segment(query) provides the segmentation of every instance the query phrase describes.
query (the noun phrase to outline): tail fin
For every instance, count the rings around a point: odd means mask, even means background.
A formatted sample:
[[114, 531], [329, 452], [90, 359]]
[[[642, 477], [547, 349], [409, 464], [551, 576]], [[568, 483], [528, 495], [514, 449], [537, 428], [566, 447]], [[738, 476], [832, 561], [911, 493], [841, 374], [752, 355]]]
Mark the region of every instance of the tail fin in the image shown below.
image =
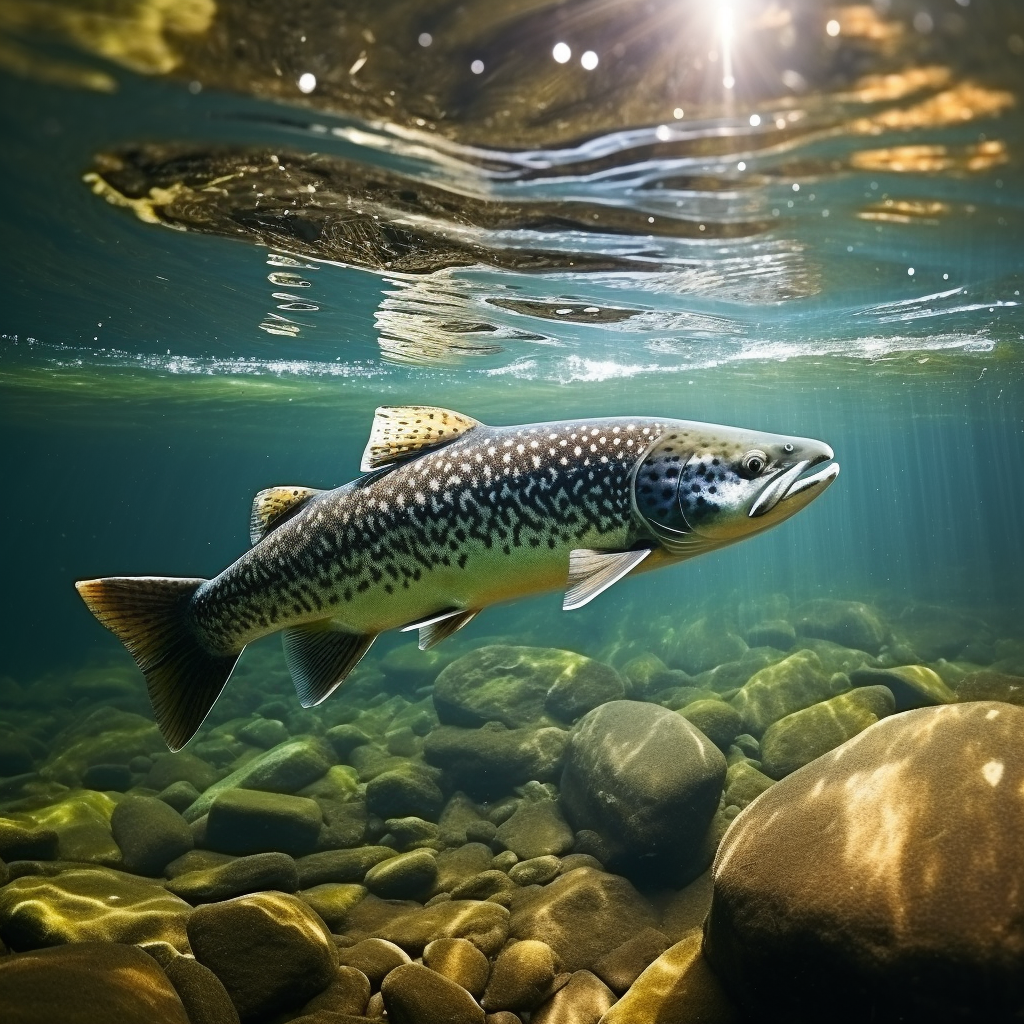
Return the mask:
[[191, 625], [188, 614], [191, 598], [205, 580], [156, 577], [115, 577], [77, 582], [76, 588], [90, 610], [101, 623], [117, 635], [144, 673], [156, 721], [169, 748], [176, 752], [192, 738], [220, 695], [241, 652], [226, 655], [210, 652], [204, 648]]

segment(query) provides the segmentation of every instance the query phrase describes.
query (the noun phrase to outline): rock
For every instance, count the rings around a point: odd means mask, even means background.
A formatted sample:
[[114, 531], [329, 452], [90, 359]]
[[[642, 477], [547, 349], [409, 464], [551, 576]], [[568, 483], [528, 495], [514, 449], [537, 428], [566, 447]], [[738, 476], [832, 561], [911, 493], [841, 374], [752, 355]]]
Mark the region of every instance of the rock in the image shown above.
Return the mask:
[[332, 766], [331, 751], [319, 740], [304, 738], [283, 743], [247, 761], [243, 766], [207, 788], [200, 798], [183, 814], [187, 821], [191, 822], [208, 813], [215, 799], [222, 793], [237, 789], [282, 793], [294, 793], [321, 778]]
[[292, 893], [299, 887], [295, 861], [286, 854], [269, 852], [231, 859], [223, 864], [179, 874], [165, 885], [168, 890], [193, 905], [220, 901], [247, 894], [270, 890]]
[[101, 941], [127, 943], [164, 941], [183, 951], [187, 950], [185, 923], [191, 911], [189, 905], [157, 884], [123, 873], [101, 868], [79, 868], [66, 870], [53, 877], [26, 875], [13, 880], [0, 890], [0, 938], [11, 949], [21, 951], [66, 943]]
[[91, 765], [82, 772], [82, 788], [99, 791], [124, 792], [131, 787], [133, 781], [131, 769], [125, 764], [110, 764], [103, 763]]
[[365, 846], [352, 849], [326, 851], [310, 854], [297, 860], [299, 887], [304, 889], [329, 882], [352, 883], [361, 883], [368, 870], [383, 861], [396, 856], [396, 851], [387, 847], [373, 846]]
[[438, 875], [436, 885], [437, 890], [449, 892], [464, 882], [493, 867], [492, 849], [480, 843], [469, 843], [458, 848], [442, 851], [437, 857]]
[[323, 923], [302, 901], [291, 895], [269, 892], [244, 896], [220, 903], [201, 906], [194, 911], [188, 922], [188, 939], [197, 960], [212, 970], [226, 987], [242, 1021], [255, 1020], [286, 1009], [299, 1007], [326, 988], [335, 977], [336, 949]]
[[[185, 1008], [170, 981], [154, 960], [137, 947], [109, 942], [82, 942], [0, 957], [0, 1004], [5, 1024], [94, 1024], [101, 1021], [114, 1024], [190, 1024]], [[193, 1024], [206, 1024], [196, 1019]]]
[[801, 635], [827, 640], [844, 646], [861, 650], [877, 655], [889, 634], [889, 630], [876, 611], [864, 603], [823, 598], [810, 601], [800, 607], [794, 621], [796, 632]]
[[947, 686], [935, 671], [922, 665], [909, 665], [888, 669], [858, 669], [849, 674], [852, 687], [885, 686], [893, 694], [895, 711], [900, 712], [917, 708], [956, 702], [958, 694]]
[[683, 630], [676, 640], [673, 653], [669, 660], [673, 667], [680, 668], [693, 676], [724, 663], [738, 660], [747, 651], [747, 645], [738, 635], [723, 627], [720, 622], [708, 617], [702, 617]]
[[904, 609], [896, 623], [898, 631], [906, 637], [921, 660], [930, 661], [941, 659], [957, 659], [968, 644], [986, 639], [989, 631], [978, 618], [942, 605], [914, 604]]
[[157, 794], [157, 799], [161, 800], [180, 814], [195, 802], [201, 795], [192, 783], [183, 780], [171, 784]]
[[886, 686], [864, 686], [787, 716], [769, 726], [762, 737], [761, 746], [762, 763], [766, 774], [775, 779], [780, 779], [844, 743], [894, 711], [894, 701], [891, 693]]
[[702, 927], [710, 908], [712, 895], [712, 879], [710, 870], [670, 897], [663, 907], [661, 929], [673, 942], [680, 941], [692, 931]]
[[994, 701], [919, 709], [885, 719], [850, 742], [776, 784], [731, 825], [716, 859], [713, 903], [707, 926], [706, 953], [721, 981], [752, 1013], [771, 1006], [774, 1017], [790, 1021], [937, 1020], [1012, 1020], [1024, 1013], [1024, 974], [1013, 951], [1024, 947], [1024, 788], [1024, 710]]
[[741, 716], [743, 731], [760, 738], [769, 725], [788, 715], [825, 700], [835, 695], [821, 660], [812, 651], [800, 650], [779, 662], [755, 673], [730, 702]]
[[325, 737], [331, 744], [340, 761], [347, 763], [352, 751], [357, 748], [371, 743], [371, 738], [354, 724], [343, 724], [335, 726], [327, 731]]
[[432, 852], [425, 850], [415, 850], [382, 861], [369, 869], [364, 876], [364, 884], [374, 894], [386, 899], [409, 899], [424, 898], [433, 890], [438, 872], [437, 863]]
[[582, 867], [591, 868], [600, 871], [604, 871], [604, 865], [595, 857], [591, 855], [583, 853], [572, 853], [560, 859], [560, 863], [558, 873], [559, 876]]
[[490, 976], [491, 966], [486, 956], [472, 943], [463, 938], [442, 938], [429, 943], [423, 950], [423, 962], [425, 966], [447, 978], [466, 990], [478, 1000], [483, 994]]
[[40, 769], [40, 775], [46, 780], [72, 787], [79, 785], [86, 770], [94, 765], [120, 765], [126, 767], [132, 758], [141, 755], [152, 755], [167, 750], [157, 727], [150, 718], [109, 707], [101, 707], [57, 736], [50, 745], [51, 750], [59, 751]]
[[25, 813], [39, 826], [53, 829], [58, 835], [58, 857], [62, 860], [118, 868], [123, 866], [121, 851], [113, 839], [110, 829], [110, 819], [115, 806], [114, 801], [106, 794], [83, 789], [68, 791], [58, 801]]
[[521, 861], [508, 869], [509, 878], [517, 885], [522, 886], [538, 884], [543, 885], [550, 881], [558, 875], [562, 863], [558, 857], [553, 855], [544, 855]]
[[739, 1019], [737, 1011], [701, 954], [701, 932], [695, 931], [666, 951], [645, 970], [625, 995], [607, 1011], [600, 1024], [634, 1024], [639, 1021], [661, 1024], [690, 1024], [696, 1020], [704, 1024], [731, 1024]]
[[1024, 707], [1024, 677], [991, 671], [984, 670], [967, 674], [961, 679], [956, 688], [957, 700], [962, 702], [975, 701], [999, 701]]
[[566, 984], [560, 988], [531, 1015], [531, 1024], [597, 1024], [614, 1002], [616, 997], [602, 981], [589, 971], [577, 971], [572, 974]]
[[128, 796], [119, 802], [112, 812], [110, 823], [114, 840], [121, 850], [125, 869], [133, 873], [155, 877], [161, 875], [167, 864], [193, 848], [193, 838], [188, 825], [177, 811], [161, 800], [143, 796]]
[[533, 891], [525, 891], [513, 906], [510, 923], [510, 934], [516, 939], [536, 939], [548, 943], [566, 971], [589, 970], [603, 956], [621, 944], [624, 936], [658, 924], [653, 908], [626, 879], [590, 868], [580, 868], [557, 878], [548, 885]]
[[738, 711], [729, 704], [721, 700], [705, 700], [696, 701], [685, 706], [679, 713], [706, 736], [723, 752], [727, 751], [736, 736], [743, 731], [742, 719]]
[[467, 991], [445, 977], [422, 965], [410, 963], [396, 968], [385, 978], [381, 986], [381, 992], [389, 1024], [484, 1024], [484, 1012]]
[[57, 857], [59, 841], [58, 833], [52, 829], [36, 827], [28, 822], [16, 822], [8, 819], [0, 818], [0, 858], [6, 861], [39, 859], [48, 861]]
[[485, 1024], [522, 1024], [521, 1017], [510, 1011], [499, 1011], [492, 1014], [486, 1014], [485, 1019]]
[[594, 965], [593, 973], [617, 995], [624, 994], [643, 972], [648, 967], [672, 945], [668, 937], [663, 933], [653, 928], [645, 928], [605, 955]]
[[[516, 885], [505, 872], [497, 869], [489, 869], [460, 883], [452, 889], [450, 894], [453, 899], [460, 900], [482, 900], [493, 899], [504, 894], [508, 894], [516, 889]], [[500, 900], [504, 905], [508, 905], [506, 900]]]
[[283, 722], [275, 719], [256, 718], [236, 732], [237, 739], [265, 750], [286, 742], [290, 739], [289, 733]]
[[369, 819], [365, 804], [362, 800], [342, 801], [320, 797], [317, 802], [323, 816], [323, 825], [317, 838], [316, 848], [321, 851], [359, 847], [366, 839], [367, 827]]
[[377, 990], [386, 975], [395, 968], [411, 961], [408, 955], [394, 943], [379, 938], [368, 938], [345, 948], [339, 949], [338, 954], [339, 963], [356, 969], [369, 979], [372, 990]]
[[308, 798], [244, 789], [229, 789], [220, 792], [211, 804], [203, 845], [219, 852], [242, 855], [266, 852], [283, 852], [297, 857], [309, 853], [314, 849], [322, 823], [322, 813], [316, 802]]
[[775, 780], [753, 767], [746, 761], [740, 761], [729, 766], [727, 771], [724, 800], [725, 806], [745, 807], [774, 784]]
[[[849, 674], [861, 668], [874, 668], [881, 667], [880, 660], [865, 651], [834, 643], [827, 640], [804, 637], [800, 641], [800, 649], [812, 652], [818, 656], [826, 675], [831, 677], [837, 674]], [[834, 690], [833, 695], [841, 691]], [[847, 681], [846, 689], [850, 687]]]
[[573, 829], [595, 831], [605, 843], [603, 860], [609, 867], [650, 871], [669, 870], [679, 885], [703, 871], [711, 857], [703, 842], [718, 804], [726, 771], [726, 760], [712, 743], [680, 715], [649, 703], [620, 701], [606, 704], [585, 716], [574, 729], [561, 782], [561, 804]]
[[441, 725], [475, 727], [491, 722], [500, 722], [510, 729], [539, 725], [552, 725], [555, 719], [569, 722], [602, 702], [623, 696], [623, 681], [612, 668], [573, 652], [553, 649], [496, 645], [479, 648], [451, 663], [438, 676], [434, 684], [433, 701]]
[[551, 727], [535, 729], [508, 729], [500, 723], [492, 722], [478, 729], [441, 726], [430, 733], [424, 744], [424, 758], [431, 764], [443, 770], [450, 788], [463, 790], [477, 799], [492, 799], [507, 793], [509, 789], [532, 780], [555, 781], [561, 769], [569, 734], [562, 729]]
[[377, 931], [375, 936], [394, 942], [412, 956], [420, 956], [429, 943], [441, 938], [466, 938], [475, 945], [487, 956], [493, 956], [504, 944], [509, 934], [510, 911], [494, 902], [452, 900], [426, 908], [399, 913]]
[[491, 1012], [503, 1010], [533, 1010], [549, 995], [557, 970], [557, 964], [554, 952], [547, 944], [541, 941], [528, 939], [510, 944], [500, 953], [494, 963], [481, 1004], [486, 1011]]
[[418, 817], [390, 818], [384, 823], [393, 846], [402, 851], [420, 848], [437, 850], [441, 847], [439, 826]]
[[548, 799], [523, 800], [517, 809], [497, 830], [497, 840], [521, 859], [563, 855], [571, 851], [574, 840], [573, 832], [561, 814], [556, 801]]
[[144, 782], [148, 788], [162, 790], [177, 782], [188, 782], [201, 792], [213, 785], [218, 781], [218, 773], [211, 765], [186, 750], [170, 754], [166, 751], [153, 757], [153, 764]]
[[432, 821], [438, 817], [445, 801], [443, 795], [429, 772], [410, 763], [404, 767], [384, 772], [371, 779], [366, 788], [366, 802], [368, 811], [384, 819], [415, 816]]
[[319, 1013], [344, 1014], [358, 1017], [364, 1013], [371, 995], [371, 988], [369, 980], [361, 971], [350, 966], [338, 966], [334, 967], [334, 977], [328, 986], [303, 1007], [303, 1014]]
[[743, 638], [751, 648], [769, 647], [784, 651], [791, 649], [796, 644], [796, 631], [792, 624], [784, 619], [772, 619], [759, 622], [749, 627], [743, 634]]
[[213, 972], [190, 956], [178, 955], [162, 964], [164, 971], [181, 1000], [191, 1024], [239, 1024], [238, 1014], [224, 986]]
[[351, 911], [366, 895], [367, 889], [362, 885], [347, 883], [324, 883], [297, 893], [299, 897], [325, 922], [332, 932], [341, 932]]

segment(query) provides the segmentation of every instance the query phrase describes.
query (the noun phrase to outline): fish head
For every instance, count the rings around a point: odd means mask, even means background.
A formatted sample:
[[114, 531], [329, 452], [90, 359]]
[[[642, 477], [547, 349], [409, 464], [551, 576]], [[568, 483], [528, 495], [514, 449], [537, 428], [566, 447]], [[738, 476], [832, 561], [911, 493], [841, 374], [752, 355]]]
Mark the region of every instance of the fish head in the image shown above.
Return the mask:
[[642, 457], [634, 476], [633, 497], [636, 513], [667, 549], [681, 553], [727, 544], [770, 529], [805, 507], [834, 481], [840, 470], [830, 445], [814, 439], [773, 434], [739, 428], [679, 421], [668, 426]]

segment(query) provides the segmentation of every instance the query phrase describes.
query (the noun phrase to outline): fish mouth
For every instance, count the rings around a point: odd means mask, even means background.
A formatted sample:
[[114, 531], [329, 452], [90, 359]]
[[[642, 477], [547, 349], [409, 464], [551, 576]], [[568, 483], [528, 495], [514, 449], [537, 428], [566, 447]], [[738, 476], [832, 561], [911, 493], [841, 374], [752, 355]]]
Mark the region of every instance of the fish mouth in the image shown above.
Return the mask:
[[[839, 464], [833, 461], [835, 452], [828, 446], [823, 444], [823, 451], [813, 458], [801, 460], [774, 478], [765, 486], [752, 505], [748, 513], [749, 518], [757, 518], [770, 512], [781, 504], [802, 496], [793, 511], [803, 507], [836, 479], [840, 470]], [[816, 472], [804, 475], [810, 469], [823, 463], [828, 463]]]

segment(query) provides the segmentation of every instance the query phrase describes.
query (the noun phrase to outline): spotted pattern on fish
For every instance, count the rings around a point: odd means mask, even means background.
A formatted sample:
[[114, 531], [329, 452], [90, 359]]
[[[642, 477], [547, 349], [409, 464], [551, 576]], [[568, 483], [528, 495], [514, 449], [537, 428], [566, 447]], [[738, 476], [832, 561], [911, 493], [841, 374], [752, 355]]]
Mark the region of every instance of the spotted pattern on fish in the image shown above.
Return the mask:
[[551, 577], [550, 587], [564, 584], [569, 552], [576, 548], [630, 547], [642, 533], [631, 507], [632, 472], [665, 427], [659, 420], [627, 418], [507, 427], [478, 427], [442, 448], [312, 499], [281, 531], [274, 531], [227, 570], [198, 590], [192, 608], [195, 623], [212, 646], [225, 651], [280, 628], [329, 618], [357, 632], [379, 632], [452, 607], [461, 607], [472, 591], [479, 593], [481, 575], [497, 599], [517, 594], [516, 577], [534, 571]]

